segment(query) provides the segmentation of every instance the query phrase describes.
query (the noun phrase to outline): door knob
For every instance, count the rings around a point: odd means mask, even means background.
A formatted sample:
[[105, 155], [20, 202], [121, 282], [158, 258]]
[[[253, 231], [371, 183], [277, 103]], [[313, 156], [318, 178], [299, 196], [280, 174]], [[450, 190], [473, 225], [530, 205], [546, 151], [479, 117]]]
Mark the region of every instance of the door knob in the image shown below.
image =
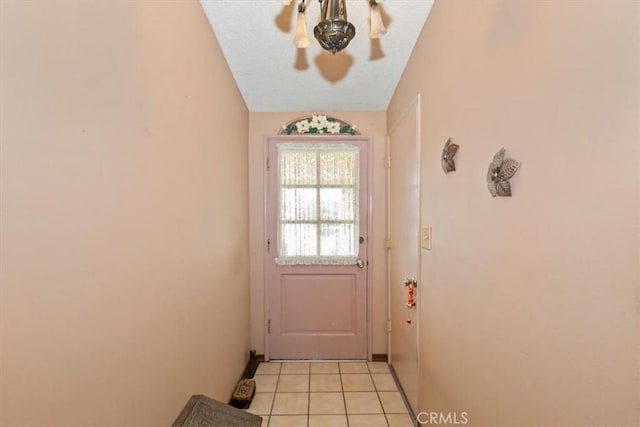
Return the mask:
[[360, 269], [364, 268], [365, 264], [363, 260], [359, 258], [358, 258], [356, 262], [356, 264]]

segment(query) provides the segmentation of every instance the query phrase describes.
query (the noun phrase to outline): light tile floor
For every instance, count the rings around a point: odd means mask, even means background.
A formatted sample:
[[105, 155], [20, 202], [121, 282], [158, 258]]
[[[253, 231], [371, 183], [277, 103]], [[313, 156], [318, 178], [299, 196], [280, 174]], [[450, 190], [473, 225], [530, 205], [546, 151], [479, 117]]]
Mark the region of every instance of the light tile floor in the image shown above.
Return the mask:
[[384, 362], [268, 362], [260, 364], [254, 378], [256, 382], [256, 394], [248, 411], [263, 417], [263, 427], [357, 427], [361, 426], [374, 427], [414, 427], [400, 393], [390, 372], [388, 365]]

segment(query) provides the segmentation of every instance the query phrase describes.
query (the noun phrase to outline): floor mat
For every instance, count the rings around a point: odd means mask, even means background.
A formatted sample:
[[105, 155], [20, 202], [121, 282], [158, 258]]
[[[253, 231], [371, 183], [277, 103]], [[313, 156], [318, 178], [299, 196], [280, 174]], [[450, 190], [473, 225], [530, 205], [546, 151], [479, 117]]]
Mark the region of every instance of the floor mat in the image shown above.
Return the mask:
[[204, 395], [193, 395], [172, 426], [175, 427], [260, 427], [262, 423], [261, 417], [216, 401]]

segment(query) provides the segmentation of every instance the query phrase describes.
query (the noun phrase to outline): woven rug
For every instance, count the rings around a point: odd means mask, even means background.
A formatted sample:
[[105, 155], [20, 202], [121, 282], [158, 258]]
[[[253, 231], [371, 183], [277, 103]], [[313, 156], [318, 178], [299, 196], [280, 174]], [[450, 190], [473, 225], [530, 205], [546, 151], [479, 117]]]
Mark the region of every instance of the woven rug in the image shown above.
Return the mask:
[[261, 417], [249, 413], [214, 400], [203, 395], [193, 395], [174, 423], [172, 427], [260, 427], [262, 423]]

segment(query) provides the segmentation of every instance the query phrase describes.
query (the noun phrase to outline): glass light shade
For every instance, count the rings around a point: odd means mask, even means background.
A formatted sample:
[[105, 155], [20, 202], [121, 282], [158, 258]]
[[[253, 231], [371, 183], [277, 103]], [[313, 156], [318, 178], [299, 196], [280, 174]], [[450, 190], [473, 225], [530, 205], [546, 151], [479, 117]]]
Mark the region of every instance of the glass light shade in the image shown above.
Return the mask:
[[374, 39], [382, 36], [387, 33], [387, 29], [385, 27], [383, 23], [381, 14], [377, 4], [371, 5], [370, 16], [370, 38]]
[[347, 21], [347, 14], [345, 0], [323, 0], [322, 7], [322, 20], [314, 29], [314, 34], [323, 49], [330, 51], [334, 54], [344, 49], [355, 36], [355, 28], [351, 23]]
[[307, 48], [310, 43], [307, 31], [305, 13], [300, 11], [298, 14], [296, 31], [294, 36], [293, 43], [297, 48]]

